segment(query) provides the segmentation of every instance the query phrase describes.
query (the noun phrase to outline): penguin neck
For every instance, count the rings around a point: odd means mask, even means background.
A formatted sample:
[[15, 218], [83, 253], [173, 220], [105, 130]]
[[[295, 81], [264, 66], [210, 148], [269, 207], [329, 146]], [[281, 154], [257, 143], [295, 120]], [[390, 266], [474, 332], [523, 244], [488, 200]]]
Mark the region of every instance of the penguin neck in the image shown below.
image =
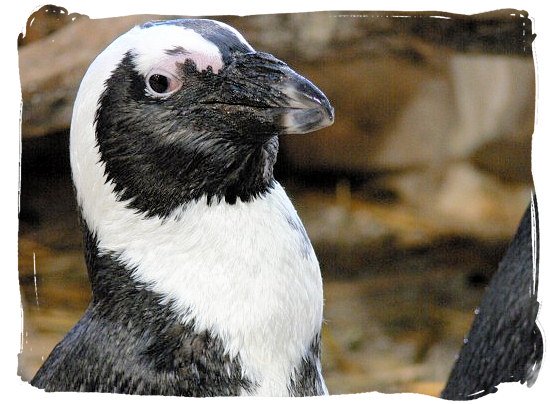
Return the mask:
[[[218, 152], [228, 161], [220, 161], [218, 156], [211, 156], [201, 160], [199, 169], [191, 168], [183, 172], [178, 180], [180, 187], [185, 193], [182, 197], [182, 202], [193, 201], [206, 197], [208, 204], [221, 201], [233, 205], [239, 200], [243, 202], [251, 202], [256, 198], [264, 195], [273, 188], [275, 180], [273, 174], [273, 168], [276, 160], [278, 149], [278, 138], [274, 136], [262, 140], [256, 144], [248, 145], [239, 152], [231, 156], [222, 151]], [[201, 184], [191, 190], [185, 190], [188, 184]], [[250, 134], [246, 135], [242, 137], [253, 137]]]
[[138, 147], [127, 135], [119, 135], [108, 125], [102, 124], [102, 119], [98, 119], [96, 130], [100, 161], [104, 166], [107, 180], [112, 181], [118, 200], [128, 203], [127, 207], [150, 217], [158, 216], [165, 219], [175, 210], [188, 203], [206, 197], [208, 204], [223, 200], [232, 205], [238, 200], [248, 202], [263, 194], [273, 186], [273, 171], [278, 149], [278, 136], [258, 138], [251, 134], [226, 135], [217, 133], [208, 134], [200, 133], [178, 133], [175, 140], [159, 140], [153, 147], [143, 139], [154, 139], [155, 134], [138, 134], [139, 142], [145, 144]]

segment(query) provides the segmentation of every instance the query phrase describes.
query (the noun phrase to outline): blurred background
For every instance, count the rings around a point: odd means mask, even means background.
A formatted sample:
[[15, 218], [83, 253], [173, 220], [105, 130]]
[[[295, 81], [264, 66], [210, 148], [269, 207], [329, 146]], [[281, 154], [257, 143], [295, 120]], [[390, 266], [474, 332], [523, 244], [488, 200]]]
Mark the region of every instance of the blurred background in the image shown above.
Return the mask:
[[[309, 135], [282, 138], [276, 175], [293, 201], [312, 240], [322, 268], [326, 303], [322, 350], [324, 374], [331, 394], [366, 392], [415, 392], [439, 396], [470, 325], [477, 305], [529, 201], [532, 184], [530, 161], [535, 102], [535, 74], [531, 49], [533, 37], [526, 11], [502, 10], [471, 16], [437, 13], [323, 12], [215, 18], [236, 27], [255, 49], [270, 52], [313, 81], [328, 95], [337, 114], [334, 126]], [[48, 5], [29, 16], [25, 33], [18, 38], [20, 73], [23, 100], [19, 246], [19, 268], [24, 324], [18, 374], [28, 381], [55, 345], [80, 317], [91, 298], [70, 174], [68, 138], [72, 106], [80, 80], [91, 60], [117, 36], [143, 21], [181, 16], [134, 16], [92, 20], [76, 11]]]

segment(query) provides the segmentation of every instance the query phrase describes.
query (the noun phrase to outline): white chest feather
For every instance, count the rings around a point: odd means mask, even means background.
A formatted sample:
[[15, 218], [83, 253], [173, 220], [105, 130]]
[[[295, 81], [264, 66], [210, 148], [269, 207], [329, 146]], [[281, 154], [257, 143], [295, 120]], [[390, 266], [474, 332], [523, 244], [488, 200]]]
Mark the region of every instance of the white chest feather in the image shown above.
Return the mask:
[[99, 232], [99, 249], [121, 252], [120, 258], [130, 266], [136, 268], [135, 278], [151, 285], [151, 289], [174, 301], [181, 310], [183, 321], [194, 320], [197, 331], [209, 330], [219, 337], [232, 357], [239, 355], [246, 376], [259, 384], [258, 395], [284, 395], [293, 369], [298, 366], [316, 334], [320, 331], [322, 316], [322, 286], [318, 263], [310, 246], [291, 222], [301, 224], [283, 189], [278, 185], [272, 193], [251, 203], [239, 203], [232, 205], [222, 203], [209, 206], [202, 200], [187, 207], [177, 220], [171, 219], [163, 223], [157, 219], [128, 220], [125, 226], [115, 231]]

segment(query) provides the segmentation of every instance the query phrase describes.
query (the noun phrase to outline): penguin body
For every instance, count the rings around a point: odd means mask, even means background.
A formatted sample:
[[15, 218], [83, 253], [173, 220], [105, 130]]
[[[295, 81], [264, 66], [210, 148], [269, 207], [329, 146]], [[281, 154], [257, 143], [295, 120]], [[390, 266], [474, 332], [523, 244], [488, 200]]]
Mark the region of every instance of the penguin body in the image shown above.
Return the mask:
[[462, 400], [473, 399], [497, 391], [498, 384], [506, 382], [521, 382], [530, 385], [536, 381], [542, 358], [543, 348], [542, 335], [536, 323], [539, 305], [537, 300], [538, 278], [538, 216], [535, 197], [533, 196], [532, 205], [526, 209], [516, 233], [484, 295], [469, 333], [455, 363], [441, 397], [450, 400]]
[[157, 21], [136, 27], [113, 42], [90, 66], [81, 84], [75, 105], [71, 127], [71, 167], [85, 235], [86, 259], [92, 290], [92, 302], [81, 320], [54, 349], [31, 383], [49, 391], [83, 391], [196, 396], [242, 395], [295, 396], [327, 394], [321, 374], [319, 352], [323, 299], [321, 276], [317, 259], [301, 222], [284, 190], [273, 177], [279, 134], [308, 132], [332, 124], [333, 111], [327, 99], [316, 87], [273, 56], [255, 51], [235, 29], [212, 20]]

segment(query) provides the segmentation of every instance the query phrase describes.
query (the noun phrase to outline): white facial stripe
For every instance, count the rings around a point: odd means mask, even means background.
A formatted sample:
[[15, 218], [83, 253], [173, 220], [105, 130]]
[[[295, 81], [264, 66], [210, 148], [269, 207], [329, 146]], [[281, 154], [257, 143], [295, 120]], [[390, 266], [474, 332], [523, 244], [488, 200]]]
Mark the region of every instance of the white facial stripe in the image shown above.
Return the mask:
[[[139, 40], [134, 43], [133, 47], [136, 58], [137, 69], [142, 75], [146, 75], [152, 68], [159, 64], [178, 61], [182, 63], [187, 59], [192, 59], [195, 63], [199, 71], [206, 70], [210, 65], [215, 73], [224, 67], [222, 57], [218, 47], [191, 29], [187, 29], [181, 26], [167, 24], [163, 25], [158, 25], [148, 28], [136, 27], [129, 32], [139, 36]], [[165, 51], [170, 50], [180, 47], [187, 51], [186, 55], [167, 55]]]
[[92, 231], [97, 230], [101, 217], [107, 220], [115, 220], [110, 218], [111, 205], [115, 199], [113, 182], [105, 183], [105, 175], [104, 164], [100, 163], [100, 156], [96, 141], [94, 120], [100, 97], [104, 90], [106, 81], [129, 49], [128, 45], [130, 37], [136, 32], [133, 30], [117, 39], [95, 59], [88, 69], [81, 83], [75, 102], [71, 124], [70, 137], [70, 157], [73, 179], [75, 185], [77, 201], [82, 210], [83, 217]]

